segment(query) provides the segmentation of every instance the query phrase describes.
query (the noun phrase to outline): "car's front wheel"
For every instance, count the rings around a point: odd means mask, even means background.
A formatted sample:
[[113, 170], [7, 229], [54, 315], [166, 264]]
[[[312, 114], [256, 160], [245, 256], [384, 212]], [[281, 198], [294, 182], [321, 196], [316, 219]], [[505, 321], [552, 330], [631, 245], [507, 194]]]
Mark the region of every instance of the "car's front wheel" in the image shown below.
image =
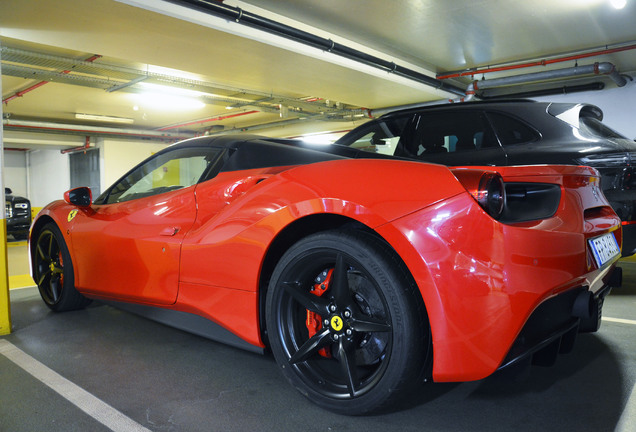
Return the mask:
[[38, 233], [32, 251], [33, 275], [41, 296], [47, 306], [52, 309], [59, 312], [83, 308], [88, 305], [91, 301], [80, 294], [75, 288], [73, 267], [70, 255], [62, 234], [56, 224], [51, 222], [45, 225]]
[[309, 236], [292, 246], [280, 260], [273, 274], [267, 296], [266, 310], [268, 335], [272, 351], [284, 375], [298, 390], [316, 404], [336, 412], [353, 415], [363, 414], [387, 406], [419, 382], [429, 344], [429, 330], [423, 303], [404, 267], [389, 247], [379, 239], [362, 232], [330, 231]]

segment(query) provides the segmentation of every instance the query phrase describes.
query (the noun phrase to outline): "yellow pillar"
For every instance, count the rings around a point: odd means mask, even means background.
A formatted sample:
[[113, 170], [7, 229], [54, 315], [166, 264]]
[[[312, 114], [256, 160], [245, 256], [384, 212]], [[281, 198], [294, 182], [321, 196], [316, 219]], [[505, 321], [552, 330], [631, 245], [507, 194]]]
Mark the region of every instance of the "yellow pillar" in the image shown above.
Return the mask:
[[9, 296], [9, 283], [8, 270], [7, 247], [6, 220], [4, 217], [0, 219], [0, 335], [5, 335], [11, 333], [11, 318]]
[[[4, 181], [3, 177], [4, 165], [3, 125], [0, 121], [0, 198], [2, 202], [2, 209], [0, 215], [0, 335], [10, 334], [11, 330], [11, 322], [9, 296], [9, 277], [8, 268], [7, 245], [6, 220], [5, 209]], [[2, 88], [1, 69], [1, 62], [0, 65], [0, 88]], [[0, 104], [0, 119], [3, 118], [2, 113], [2, 104]]]

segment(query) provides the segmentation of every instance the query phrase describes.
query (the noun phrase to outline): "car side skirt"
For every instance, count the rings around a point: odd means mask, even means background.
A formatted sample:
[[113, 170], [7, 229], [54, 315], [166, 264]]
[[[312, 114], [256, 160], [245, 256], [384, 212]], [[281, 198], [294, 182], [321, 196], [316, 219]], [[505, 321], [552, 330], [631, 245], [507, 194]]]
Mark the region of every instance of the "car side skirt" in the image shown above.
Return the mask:
[[231, 346], [260, 354], [264, 354], [264, 347], [253, 345], [240, 338], [222, 326], [202, 316], [191, 313], [159, 307], [138, 304], [110, 301], [101, 301], [111, 306], [178, 329]]

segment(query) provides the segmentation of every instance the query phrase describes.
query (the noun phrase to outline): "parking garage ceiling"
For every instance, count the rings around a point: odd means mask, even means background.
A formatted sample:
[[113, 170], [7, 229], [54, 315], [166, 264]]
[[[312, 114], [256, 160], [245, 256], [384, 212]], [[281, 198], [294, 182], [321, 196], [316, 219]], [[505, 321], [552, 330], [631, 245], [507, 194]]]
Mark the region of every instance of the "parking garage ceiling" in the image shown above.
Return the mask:
[[[3, 0], [0, 4], [0, 41], [2, 48], [2, 94], [5, 131], [53, 131], [99, 135], [101, 130], [122, 130], [122, 136], [175, 139], [205, 133], [217, 134], [239, 131], [286, 137], [348, 130], [381, 108], [461, 98], [463, 92], [475, 79], [479, 83], [494, 79], [608, 63], [622, 76], [636, 71], [636, 2], [629, 0], [622, 9], [614, 8], [609, 0], [538, 0], [518, 2], [495, 0], [392, 0], [307, 1], [299, 0], [249, 0], [245, 1], [77, 0]], [[530, 81], [496, 90], [493, 95], [594, 84], [598, 89], [617, 86], [610, 76], [590, 74]]]

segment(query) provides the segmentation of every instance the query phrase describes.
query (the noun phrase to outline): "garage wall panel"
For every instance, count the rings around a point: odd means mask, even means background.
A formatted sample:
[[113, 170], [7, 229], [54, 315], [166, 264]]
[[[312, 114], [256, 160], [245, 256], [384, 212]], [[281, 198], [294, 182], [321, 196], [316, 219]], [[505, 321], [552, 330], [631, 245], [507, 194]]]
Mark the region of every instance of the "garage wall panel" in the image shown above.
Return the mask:
[[3, 152], [4, 160], [4, 169], [3, 171], [5, 187], [8, 187], [12, 189], [14, 195], [24, 196], [28, 198], [26, 155], [26, 151], [16, 151], [6, 150]]
[[29, 195], [32, 207], [42, 207], [54, 200], [62, 199], [64, 192], [70, 188], [69, 163], [68, 155], [61, 154], [59, 150], [32, 150], [29, 155], [29, 162], [28, 172], [30, 179], [30, 188]]
[[149, 143], [136, 141], [114, 140], [105, 140], [100, 143], [103, 156], [103, 168], [102, 189], [106, 189], [131, 169], [146, 158], [166, 147], [168, 144]]

